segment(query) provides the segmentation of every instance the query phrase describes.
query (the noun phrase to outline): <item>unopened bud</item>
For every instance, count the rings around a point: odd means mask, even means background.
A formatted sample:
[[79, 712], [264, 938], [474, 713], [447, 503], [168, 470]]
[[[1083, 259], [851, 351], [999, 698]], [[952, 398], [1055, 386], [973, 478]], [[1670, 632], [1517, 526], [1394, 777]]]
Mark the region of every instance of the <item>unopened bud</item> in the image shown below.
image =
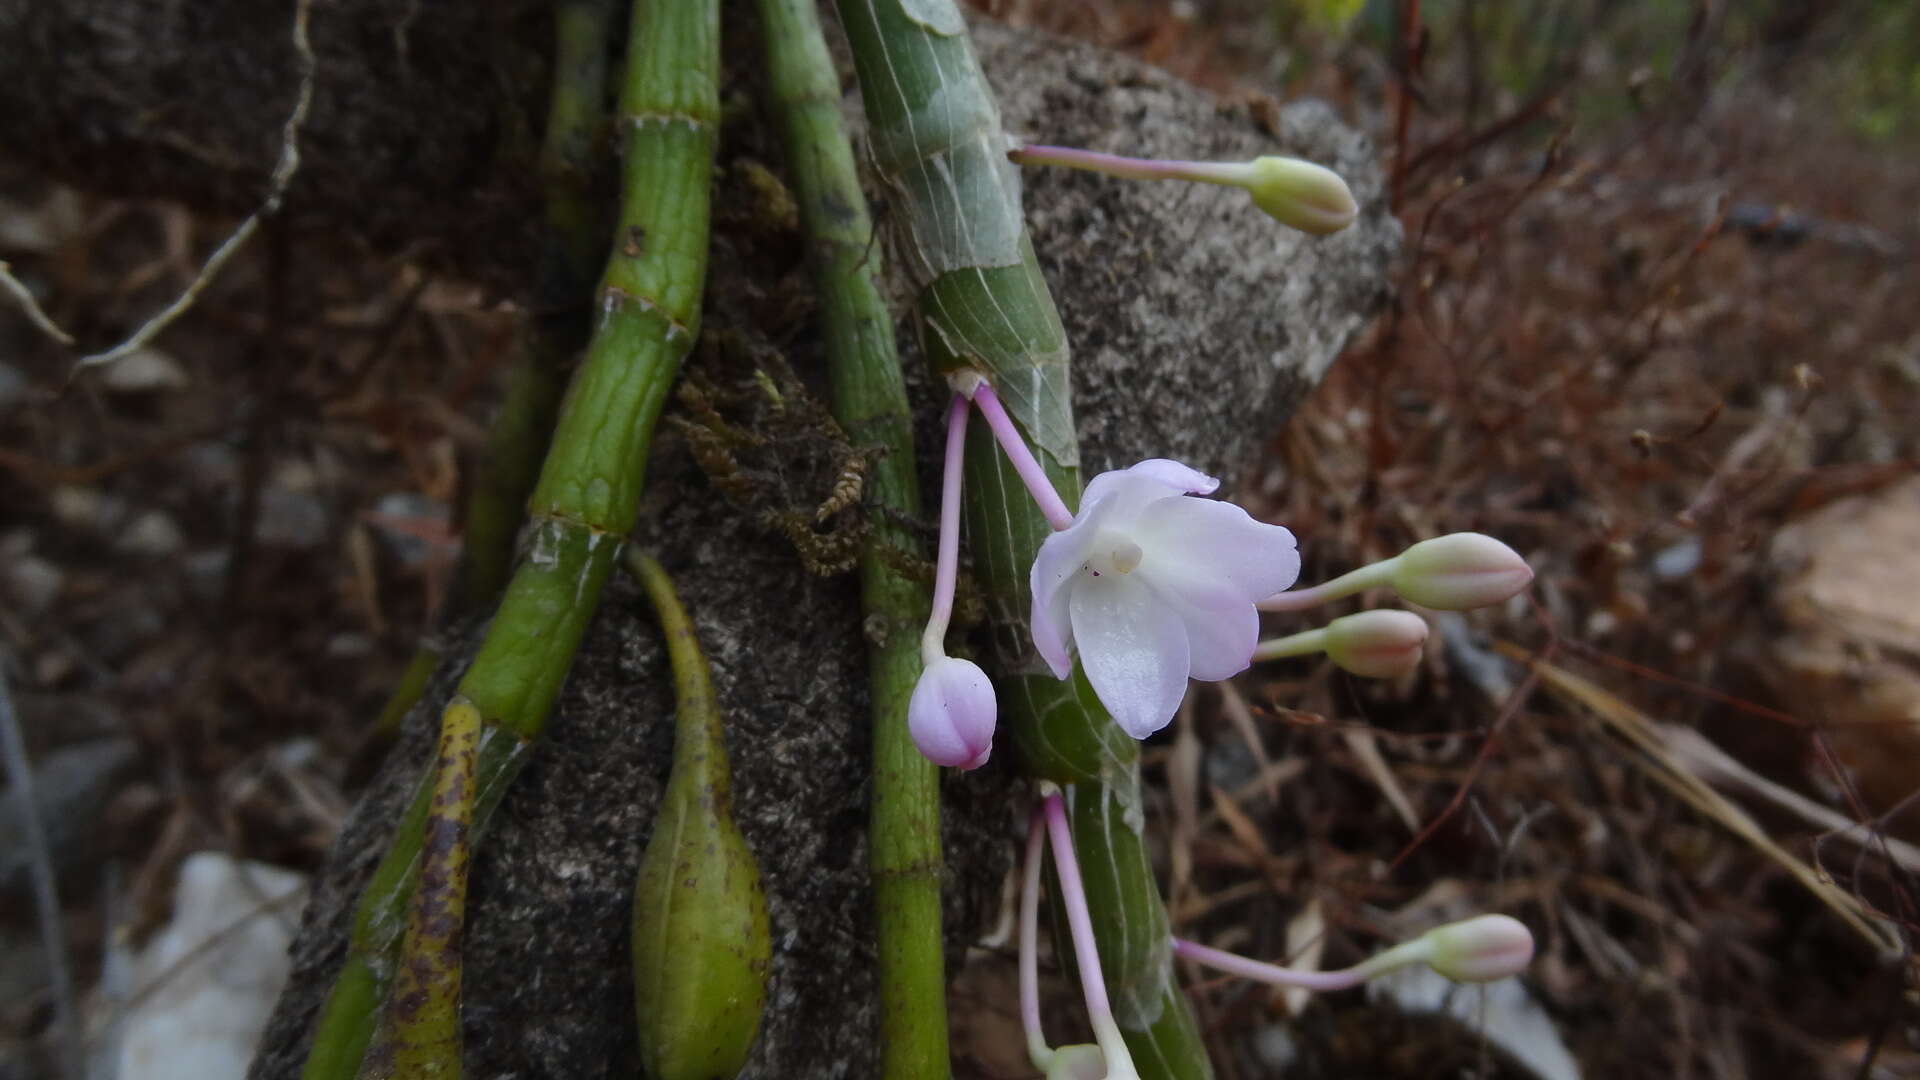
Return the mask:
[[1345, 229], [1358, 215], [1358, 206], [1348, 185], [1338, 174], [1322, 166], [1299, 159], [1264, 155], [1249, 164], [1250, 175], [1245, 185], [1259, 209], [1282, 223], [1315, 235], [1325, 235]]
[[1464, 531], [1415, 543], [1394, 560], [1390, 583], [1401, 597], [1426, 607], [1442, 610], [1462, 611], [1500, 603], [1523, 591], [1534, 577], [1531, 569], [1513, 548], [1493, 537]]
[[1355, 675], [1372, 678], [1395, 678], [1417, 668], [1429, 627], [1418, 615], [1403, 610], [1368, 610], [1334, 620], [1325, 627], [1325, 653], [1341, 668]]
[[1278, 156], [1263, 156], [1251, 162], [1204, 162], [1139, 159], [1073, 148], [1026, 144], [1011, 151], [1009, 157], [1020, 164], [1056, 166], [1093, 171], [1130, 179], [1176, 179], [1245, 188], [1262, 211], [1282, 223], [1318, 236], [1336, 232], [1353, 223], [1359, 208], [1345, 180], [1328, 168], [1303, 160]]
[[1457, 982], [1488, 982], [1517, 974], [1525, 969], [1533, 956], [1534, 942], [1529, 930], [1515, 918], [1499, 914], [1488, 914], [1438, 927], [1422, 936], [1430, 946], [1427, 962], [1438, 973]]
[[988, 759], [997, 716], [996, 697], [991, 683], [978, 665], [960, 658], [940, 656], [926, 666], [910, 698], [908, 716], [910, 735], [923, 755], [936, 764], [970, 770], [983, 765]]

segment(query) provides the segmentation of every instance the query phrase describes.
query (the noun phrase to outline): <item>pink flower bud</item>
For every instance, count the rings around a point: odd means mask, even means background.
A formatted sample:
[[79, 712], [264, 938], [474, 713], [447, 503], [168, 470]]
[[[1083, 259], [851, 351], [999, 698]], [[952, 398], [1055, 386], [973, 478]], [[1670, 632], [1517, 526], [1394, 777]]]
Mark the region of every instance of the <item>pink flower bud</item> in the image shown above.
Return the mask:
[[1397, 593], [1411, 602], [1435, 609], [1461, 611], [1500, 603], [1523, 591], [1533, 578], [1533, 571], [1513, 549], [1501, 541], [1479, 533], [1462, 532], [1426, 540], [1411, 546], [1395, 559], [1390, 583]]
[[1325, 653], [1341, 668], [1355, 675], [1372, 678], [1392, 678], [1411, 672], [1419, 663], [1428, 631], [1427, 623], [1417, 615], [1403, 610], [1369, 610], [1333, 620], [1325, 628]]
[[1320, 165], [1297, 159], [1274, 156], [1263, 156], [1250, 163], [1246, 186], [1255, 203], [1261, 210], [1282, 223], [1315, 235], [1335, 233], [1347, 227], [1357, 216], [1358, 207], [1349, 187], [1338, 174]]
[[910, 698], [908, 716], [910, 734], [922, 754], [935, 764], [971, 770], [988, 761], [996, 720], [997, 707], [993, 686], [979, 666], [964, 659], [942, 656], [927, 665]]
[[1529, 930], [1517, 920], [1505, 915], [1489, 914], [1438, 927], [1422, 936], [1429, 947], [1427, 962], [1438, 973], [1457, 982], [1488, 982], [1517, 974], [1525, 969], [1533, 954], [1534, 942]]

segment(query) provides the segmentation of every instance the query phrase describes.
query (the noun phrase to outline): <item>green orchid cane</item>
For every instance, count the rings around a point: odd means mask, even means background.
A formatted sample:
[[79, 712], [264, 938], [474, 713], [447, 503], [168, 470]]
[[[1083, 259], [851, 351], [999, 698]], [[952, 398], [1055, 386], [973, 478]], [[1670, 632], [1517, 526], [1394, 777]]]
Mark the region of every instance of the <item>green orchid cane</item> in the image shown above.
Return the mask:
[[873, 227], [841, 117], [839, 82], [811, 0], [760, 0], [773, 110], [781, 128], [819, 290], [836, 417], [855, 444], [883, 448], [866, 482], [865, 501], [874, 525], [861, 556], [862, 600], [866, 616], [873, 725], [873, 792], [870, 843], [881, 1000], [881, 1075], [892, 1080], [939, 1080], [949, 1074], [940, 901], [942, 870], [937, 769], [918, 753], [907, 732], [907, 705], [922, 668], [915, 637], [928, 609], [927, 592], [897, 569], [903, 558], [920, 557], [919, 544], [898, 522], [919, 517], [920, 501], [915, 475], [911, 416], [895, 346], [892, 319], [876, 283], [880, 263], [873, 246]]
[[[476, 657], [457, 689], [454, 707], [470, 703], [482, 719], [471, 819], [478, 834], [532, 740], [539, 737], [623, 537], [634, 519], [653, 430], [681, 362], [697, 335], [707, 256], [710, 178], [718, 112], [718, 3], [635, 4], [619, 112], [625, 136], [621, 208], [614, 243], [599, 289], [592, 342], [567, 394], [529, 509], [532, 536]], [[357, 905], [346, 962], [323, 1011], [304, 1074], [308, 1080], [338, 1080], [355, 1075], [372, 1032], [374, 1010], [391, 986], [405, 907], [419, 873], [420, 840], [432, 789], [424, 783]]]

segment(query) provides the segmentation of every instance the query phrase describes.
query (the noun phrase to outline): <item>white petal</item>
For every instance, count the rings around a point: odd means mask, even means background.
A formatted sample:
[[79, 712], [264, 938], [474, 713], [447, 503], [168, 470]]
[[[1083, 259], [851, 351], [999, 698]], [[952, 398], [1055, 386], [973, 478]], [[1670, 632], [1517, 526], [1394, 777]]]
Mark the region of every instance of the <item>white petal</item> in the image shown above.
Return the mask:
[[1248, 667], [1259, 637], [1259, 612], [1239, 590], [1221, 577], [1194, 575], [1180, 579], [1174, 587], [1138, 570], [1135, 575], [1149, 587], [1156, 599], [1181, 619], [1189, 641], [1190, 677], [1203, 681], [1217, 681], [1233, 677]]
[[1117, 723], [1135, 738], [1144, 738], [1169, 723], [1186, 690], [1190, 662], [1186, 630], [1180, 618], [1157, 601], [1146, 586], [1129, 575], [1107, 575], [1098, 579], [1080, 578], [1071, 591], [1071, 623], [1089, 681]]
[[1186, 497], [1169, 497], [1143, 508], [1133, 535], [1147, 554], [1138, 572], [1149, 573], [1160, 588], [1179, 589], [1181, 581], [1211, 577], [1225, 580], [1252, 602], [1269, 597], [1290, 587], [1298, 577], [1300, 562], [1294, 537], [1286, 528], [1254, 521], [1243, 509], [1229, 502]]

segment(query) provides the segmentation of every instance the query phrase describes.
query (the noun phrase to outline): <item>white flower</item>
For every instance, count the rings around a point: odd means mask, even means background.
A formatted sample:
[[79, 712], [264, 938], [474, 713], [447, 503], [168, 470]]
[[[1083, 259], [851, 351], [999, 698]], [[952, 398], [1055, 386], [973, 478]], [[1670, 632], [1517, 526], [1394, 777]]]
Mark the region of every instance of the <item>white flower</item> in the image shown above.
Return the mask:
[[1285, 528], [1256, 522], [1238, 505], [1188, 496], [1213, 492], [1220, 482], [1177, 462], [1156, 458], [1093, 478], [1071, 524], [1044, 541], [1031, 571], [1035, 646], [1057, 677], [1068, 678], [1076, 645], [1092, 686], [1122, 729], [1142, 739], [1171, 721], [1190, 677], [1206, 681], [1227, 679], [1248, 667], [1259, 634], [1255, 603], [1293, 585], [1300, 566], [1293, 535]]

